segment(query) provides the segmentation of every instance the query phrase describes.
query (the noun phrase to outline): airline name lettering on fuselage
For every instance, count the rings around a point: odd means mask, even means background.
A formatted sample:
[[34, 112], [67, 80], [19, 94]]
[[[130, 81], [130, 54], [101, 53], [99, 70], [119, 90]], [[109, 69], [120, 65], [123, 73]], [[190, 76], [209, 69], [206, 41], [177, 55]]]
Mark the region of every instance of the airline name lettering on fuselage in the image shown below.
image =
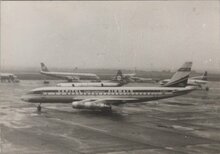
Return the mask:
[[158, 91], [152, 92], [141, 92], [125, 91], [127, 92], [123, 91], [118, 91], [114, 90], [116, 91], [110, 90], [112, 91], [104, 90], [106, 91], [100, 90], [82, 90], [84, 91], [80, 90], [73, 91], [69, 90], [61, 90], [63, 91], [51, 92], [42, 92], [43, 95], [71, 95], [75, 96], [73, 95], [97, 95], [95, 96], [102, 95], [169, 95], [174, 93], [170, 91], [160, 91], [156, 92]]

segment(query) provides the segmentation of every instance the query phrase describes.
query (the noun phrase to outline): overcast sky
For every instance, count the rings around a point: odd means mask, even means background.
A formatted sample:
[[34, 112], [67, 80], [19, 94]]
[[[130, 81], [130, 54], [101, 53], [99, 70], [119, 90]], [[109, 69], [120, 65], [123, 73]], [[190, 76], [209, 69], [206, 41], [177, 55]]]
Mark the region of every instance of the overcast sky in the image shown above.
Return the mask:
[[1, 1], [1, 64], [3, 68], [12, 67], [39, 67], [39, 62], [45, 62], [49, 67], [55, 67], [104, 68], [133, 68], [150, 70], [155, 69], [172, 69], [178, 67], [186, 60], [192, 60], [194, 69], [207, 70], [220, 70], [220, 6], [219, 1], [157, 1], [153, 2], [149, 1], [134, 1], [90, 2], [70, 1], [60, 2], [42, 1], [38, 2], [30, 1], [20, 1], [16, 2], [8, 1]]

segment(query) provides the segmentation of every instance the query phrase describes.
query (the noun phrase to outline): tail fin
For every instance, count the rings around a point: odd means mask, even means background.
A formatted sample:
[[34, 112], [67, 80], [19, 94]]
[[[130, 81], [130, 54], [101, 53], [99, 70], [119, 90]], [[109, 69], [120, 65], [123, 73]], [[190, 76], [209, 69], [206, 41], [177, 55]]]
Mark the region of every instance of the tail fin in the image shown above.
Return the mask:
[[121, 70], [118, 70], [117, 74], [115, 74], [117, 75], [113, 77], [113, 80], [116, 81], [123, 81], [123, 75]]
[[185, 87], [187, 84], [188, 79], [191, 72], [192, 62], [185, 62], [182, 67], [178, 69], [178, 70], [172, 77], [169, 82], [162, 86], [167, 87]]
[[124, 77], [121, 70], [118, 70], [117, 74], [113, 77], [112, 81], [119, 83], [119, 86], [122, 86], [130, 82], [128, 80], [126, 77]]
[[202, 80], [207, 81], [208, 79], [207, 75], [208, 75], [207, 71], [205, 71], [202, 77]]
[[49, 72], [49, 70], [45, 64], [43, 63], [41, 63], [41, 71], [48, 72]]

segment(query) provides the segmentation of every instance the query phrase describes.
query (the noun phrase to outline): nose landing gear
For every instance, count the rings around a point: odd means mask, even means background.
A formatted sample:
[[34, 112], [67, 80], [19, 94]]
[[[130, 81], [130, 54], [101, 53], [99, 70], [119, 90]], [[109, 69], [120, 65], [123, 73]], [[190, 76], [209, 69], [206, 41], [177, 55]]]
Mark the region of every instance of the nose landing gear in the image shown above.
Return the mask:
[[41, 102], [37, 107], [37, 111], [40, 112], [41, 112], [41, 107], [42, 109], [41, 104]]

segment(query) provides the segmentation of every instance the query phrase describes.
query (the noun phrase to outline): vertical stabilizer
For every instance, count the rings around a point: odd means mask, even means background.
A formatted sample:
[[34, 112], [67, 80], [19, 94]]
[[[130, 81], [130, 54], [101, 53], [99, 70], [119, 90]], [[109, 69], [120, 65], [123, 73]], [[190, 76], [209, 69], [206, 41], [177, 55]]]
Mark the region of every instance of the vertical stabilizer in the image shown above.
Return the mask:
[[128, 81], [125, 76], [124, 78], [124, 75], [123, 75], [121, 70], [118, 70], [117, 74], [113, 77], [112, 81], [119, 83], [118, 87], [119, 86], [122, 86], [128, 83]]
[[118, 70], [117, 74], [113, 77], [113, 81], [120, 81], [118, 82], [123, 81], [123, 75], [121, 70]]
[[205, 71], [202, 77], [202, 80], [207, 81], [208, 79], [208, 75], [207, 71]]
[[185, 87], [187, 84], [188, 79], [191, 72], [192, 62], [185, 62], [182, 67], [177, 70], [177, 71], [172, 77], [169, 82], [162, 86], [167, 87]]
[[49, 72], [48, 68], [47, 67], [44, 63], [41, 63], [41, 71], [45, 72]]

